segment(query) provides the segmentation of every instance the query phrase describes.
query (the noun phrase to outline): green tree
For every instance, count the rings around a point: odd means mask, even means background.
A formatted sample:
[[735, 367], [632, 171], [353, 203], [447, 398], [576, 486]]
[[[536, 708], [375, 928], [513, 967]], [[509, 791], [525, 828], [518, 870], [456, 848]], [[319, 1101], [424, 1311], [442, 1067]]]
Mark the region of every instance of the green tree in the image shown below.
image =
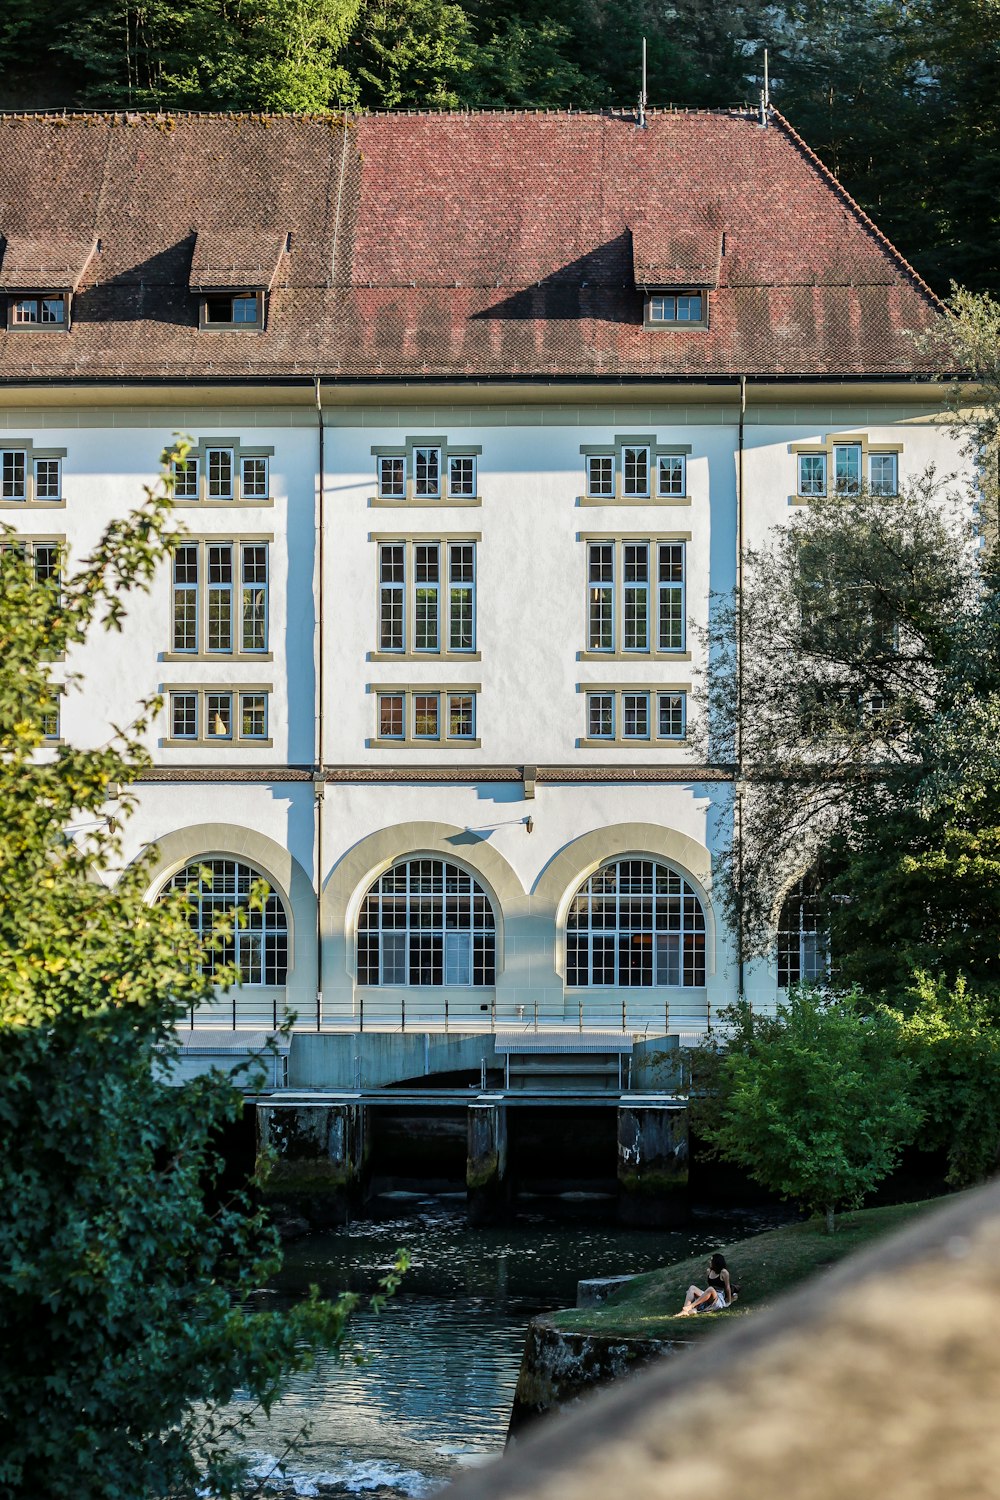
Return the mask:
[[463, 82], [472, 71], [474, 59], [473, 26], [462, 7], [447, 0], [369, 0], [351, 48], [352, 68], [363, 104], [369, 107], [454, 108], [464, 101]]
[[[135, 724], [98, 750], [46, 745], [61, 695], [52, 666], [98, 628], [126, 629], [124, 594], [148, 586], [171, 541], [169, 477], [138, 510], [110, 526], [86, 563], [41, 581], [9, 532], [0, 551], [0, 1131], [0, 1490], [12, 1499], [44, 1493], [98, 1500], [194, 1496], [206, 1482], [216, 1494], [230, 1494], [239, 1468], [230, 1448], [234, 1424], [223, 1408], [239, 1387], [266, 1410], [286, 1372], [306, 1366], [318, 1344], [337, 1346], [348, 1306], [309, 1300], [289, 1314], [253, 1311], [244, 1302], [279, 1263], [276, 1235], [243, 1194], [225, 1195], [220, 1188], [219, 1134], [242, 1109], [241, 1095], [221, 1073], [182, 1084], [174, 1076], [177, 1020], [210, 991], [182, 894], [150, 907], [145, 862], [122, 869], [118, 822], [133, 805], [127, 785], [148, 761], [140, 739], [158, 703], [145, 703]], [[126, 787], [109, 818], [109, 793], [117, 783]]]
[[722, 1017], [730, 1032], [715, 1072], [719, 1090], [712, 1116], [701, 1126], [717, 1154], [746, 1168], [761, 1185], [825, 1217], [827, 1231], [834, 1232], [836, 1209], [855, 1207], [894, 1167], [904, 1146], [914, 1139], [922, 1114], [915, 1100], [915, 1066], [900, 1053], [898, 1021], [884, 1008], [863, 1014], [854, 995], [830, 998], [798, 988], [773, 1017], [756, 1015], [746, 1003], [730, 1008]]
[[944, 1150], [948, 1160], [948, 1182], [959, 1188], [993, 1175], [1000, 1163], [1000, 993], [975, 993], [962, 979], [951, 986], [922, 974], [917, 975], [904, 1002], [905, 1012], [901, 1030], [901, 1049], [916, 1069], [916, 1094], [926, 1112], [918, 1143], [926, 1150]]

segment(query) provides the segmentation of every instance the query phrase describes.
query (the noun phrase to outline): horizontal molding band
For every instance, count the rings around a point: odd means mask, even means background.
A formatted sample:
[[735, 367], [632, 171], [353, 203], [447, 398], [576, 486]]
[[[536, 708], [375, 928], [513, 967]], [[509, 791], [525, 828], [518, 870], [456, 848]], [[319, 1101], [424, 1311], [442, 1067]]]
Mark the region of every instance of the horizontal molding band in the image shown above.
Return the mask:
[[[526, 774], [540, 784], [608, 782], [615, 783], [697, 782], [716, 783], [734, 782], [736, 774], [732, 768], [702, 765], [625, 765], [618, 764], [575, 766], [460, 766], [452, 765], [422, 766], [324, 766], [322, 774], [328, 784], [383, 783], [455, 783], [522, 782]], [[136, 784], [180, 782], [308, 782], [314, 780], [311, 767], [254, 767], [151, 767], [136, 778]]]

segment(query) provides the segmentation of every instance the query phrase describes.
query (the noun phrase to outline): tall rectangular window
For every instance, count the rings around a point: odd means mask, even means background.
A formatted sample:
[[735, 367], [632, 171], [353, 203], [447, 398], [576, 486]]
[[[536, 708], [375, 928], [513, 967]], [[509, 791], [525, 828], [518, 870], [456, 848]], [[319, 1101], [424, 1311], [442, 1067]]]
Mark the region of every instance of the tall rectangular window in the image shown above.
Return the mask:
[[405, 730], [404, 721], [404, 694], [379, 694], [378, 706], [379, 737], [385, 739], [403, 739]]
[[414, 493], [418, 496], [439, 498], [441, 492], [440, 473], [441, 452], [437, 447], [416, 447], [414, 451]]
[[261, 456], [242, 457], [241, 464], [241, 490], [243, 499], [266, 499], [268, 495], [268, 458]]
[[836, 492], [846, 494], [858, 494], [861, 486], [861, 448], [859, 444], [834, 445], [834, 475]]
[[223, 448], [208, 448], [207, 453], [207, 497], [212, 500], [233, 500], [233, 453], [231, 449]]
[[474, 694], [448, 694], [448, 737], [454, 739], [471, 739], [475, 736]]
[[34, 461], [35, 499], [53, 501], [61, 499], [61, 461], [57, 458], [39, 458]]
[[649, 545], [644, 542], [626, 542], [623, 546], [623, 570], [624, 650], [629, 651], [648, 651], [650, 647], [649, 612]]
[[210, 739], [232, 739], [232, 693], [210, 692], [206, 695], [206, 737]]
[[684, 543], [658, 543], [657, 550], [658, 590], [658, 650], [663, 651], [683, 651], [685, 642], [685, 616]]
[[647, 497], [649, 493], [649, 450], [645, 447], [633, 447], [625, 446], [622, 453], [623, 475], [623, 492], [625, 496]]
[[195, 456], [176, 460], [173, 466], [174, 486], [174, 497], [178, 500], [184, 500], [195, 501], [199, 499], [199, 461]]
[[870, 454], [869, 459], [869, 487], [874, 494], [886, 496], [895, 496], [898, 492], [898, 469], [896, 452], [884, 454]]
[[379, 650], [383, 652], [403, 652], [405, 643], [405, 544], [401, 542], [379, 544]]
[[27, 497], [26, 472], [26, 454], [24, 450], [3, 450], [0, 454], [0, 496], [3, 500], [24, 501]]
[[175, 548], [173, 556], [173, 608], [172, 651], [177, 652], [198, 652], [198, 607], [199, 551], [197, 544], [183, 544]]
[[613, 739], [615, 731], [614, 722], [614, 693], [590, 693], [588, 697], [588, 737], [594, 739]]
[[231, 543], [219, 544], [209, 544], [207, 548], [206, 571], [207, 578], [206, 649], [210, 652], [230, 653], [233, 649], [233, 547]]
[[380, 456], [377, 461], [378, 491], [380, 497], [389, 498], [405, 498], [405, 460], [403, 456]]
[[826, 495], [827, 475], [827, 454], [800, 454], [798, 458], [798, 494], [803, 497], [817, 497]]
[[660, 496], [684, 496], [686, 492], [686, 456], [682, 454], [661, 454], [658, 459], [658, 492]]
[[614, 479], [614, 456], [610, 455], [592, 455], [587, 457], [587, 494], [596, 497], [614, 497], [615, 490]]
[[440, 739], [439, 695], [435, 693], [413, 693], [413, 738], [418, 739]]
[[264, 739], [267, 734], [267, 695], [263, 693], [241, 693], [239, 698], [240, 706], [240, 738], [245, 739]]
[[682, 692], [658, 693], [658, 734], [661, 739], [683, 739], [685, 732], [685, 719], [686, 695]]
[[475, 544], [471, 542], [457, 542], [448, 544], [449, 588], [449, 634], [448, 649], [453, 652], [470, 652], [474, 650], [475, 640]]
[[645, 693], [637, 693], [623, 692], [622, 697], [622, 734], [624, 739], [649, 739], [649, 695]]
[[414, 649], [420, 652], [436, 652], [440, 650], [440, 545], [436, 543], [415, 543], [414, 550], [415, 607], [414, 630], [415, 634]]
[[614, 650], [614, 558], [615, 548], [613, 542], [593, 542], [588, 544], [588, 650], [609, 652]]
[[460, 455], [449, 457], [449, 494], [458, 497], [474, 497], [476, 493], [476, 461], [474, 456]]
[[171, 736], [175, 739], [198, 739], [198, 694], [194, 692], [171, 693]]
[[268, 636], [268, 545], [263, 543], [243, 544], [241, 551], [242, 593], [242, 650], [249, 653], [266, 651]]

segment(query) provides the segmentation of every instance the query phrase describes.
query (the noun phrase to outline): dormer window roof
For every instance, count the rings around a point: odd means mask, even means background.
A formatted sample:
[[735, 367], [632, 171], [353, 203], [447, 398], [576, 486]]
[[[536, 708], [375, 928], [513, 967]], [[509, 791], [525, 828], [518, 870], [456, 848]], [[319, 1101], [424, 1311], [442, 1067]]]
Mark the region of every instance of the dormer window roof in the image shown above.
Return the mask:
[[258, 329], [264, 327], [265, 301], [287, 247], [287, 235], [276, 231], [230, 230], [197, 230], [189, 279], [190, 289], [200, 297], [200, 327], [212, 329]]
[[69, 326], [71, 300], [97, 247], [96, 238], [58, 235], [35, 237], [14, 232], [5, 236], [0, 264], [0, 294], [6, 294], [6, 326], [10, 329], [65, 329]]
[[723, 235], [713, 230], [686, 232], [663, 231], [658, 225], [640, 224], [632, 228], [634, 278], [637, 289], [644, 294], [644, 325], [648, 328], [706, 328], [708, 324], [709, 293], [719, 285]]
[[719, 284], [722, 250], [722, 234], [716, 231], [684, 232], [671, 233], [656, 226], [636, 225], [632, 230], [634, 276], [636, 287], [645, 292], [673, 292], [694, 289], [705, 291], [717, 288]]

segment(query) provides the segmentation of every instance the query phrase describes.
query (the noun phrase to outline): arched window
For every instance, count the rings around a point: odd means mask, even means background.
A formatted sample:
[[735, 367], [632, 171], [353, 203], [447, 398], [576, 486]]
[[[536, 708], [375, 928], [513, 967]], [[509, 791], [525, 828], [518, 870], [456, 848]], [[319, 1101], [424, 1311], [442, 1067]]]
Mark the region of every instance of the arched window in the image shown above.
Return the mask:
[[233, 909], [245, 911], [247, 925], [236, 925], [232, 939], [206, 955], [204, 973], [214, 974], [220, 966], [236, 961], [244, 985], [285, 985], [288, 963], [288, 921], [281, 900], [272, 889], [261, 908], [249, 904], [251, 888], [268, 878], [255, 868], [234, 859], [212, 857], [191, 862], [168, 881], [160, 897], [177, 890], [186, 891], [190, 907], [190, 923], [203, 939], [210, 937], [216, 917]]
[[705, 916], [699, 899], [684, 878], [666, 866], [649, 860], [627, 859], [605, 865], [586, 881], [571, 902], [567, 923], [567, 983], [571, 986], [703, 986], [705, 982]]
[[361, 907], [358, 936], [358, 983], [366, 985], [492, 986], [495, 982], [495, 917], [488, 897], [470, 873], [441, 859], [421, 858], [399, 862], [386, 871], [369, 890]]
[[816, 882], [811, 877], [802, 877], [789, 891], [782, 907], [779, 921], [777, 950], [779, 987], [787, 988], [800, 983], [821, 982], [826, 978], [829, 968], [829, 942]]

